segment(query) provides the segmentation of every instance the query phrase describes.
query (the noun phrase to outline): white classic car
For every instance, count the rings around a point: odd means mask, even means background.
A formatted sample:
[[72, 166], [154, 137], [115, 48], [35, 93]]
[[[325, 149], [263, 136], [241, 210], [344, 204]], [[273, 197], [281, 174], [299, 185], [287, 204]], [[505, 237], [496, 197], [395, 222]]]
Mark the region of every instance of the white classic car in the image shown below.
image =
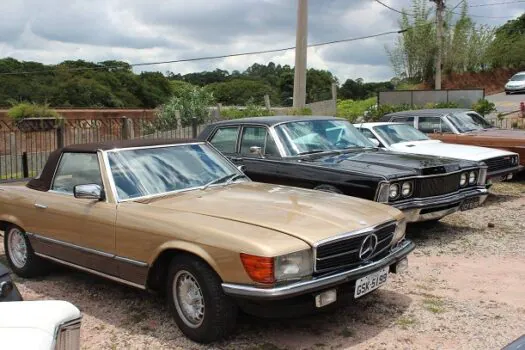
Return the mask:
[[46, 301], [22, 301], [4, 302], [0, 303], [0, 349], [7, 349], [55, 350], [72, 350], [80, 348], [80, 337], [81, 315], [79, 309], [70, 303], [65, 301], [55, 300], [48, 300]]
[[512, 179], [513, 175], [521, 170], [519, 155], [516, 153], [503, 150], [484, 147], [445, 143], [439, 140], [430, 139], [422, 132], [407, 124], [390, 122], [376, 122], [374, 123], [359, 123], [353, 125], [359, 130], [377, 146], [392, 151], [405, 153], [443, 157], [485, 162], [488, 166], [487, 180], [493, 182]]

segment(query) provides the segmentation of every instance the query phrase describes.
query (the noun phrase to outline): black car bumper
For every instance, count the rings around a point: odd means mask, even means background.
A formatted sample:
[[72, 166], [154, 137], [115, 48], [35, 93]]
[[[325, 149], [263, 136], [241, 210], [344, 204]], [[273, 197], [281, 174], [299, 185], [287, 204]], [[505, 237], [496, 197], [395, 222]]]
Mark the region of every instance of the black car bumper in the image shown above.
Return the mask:
[[[487, 173], [487, 181], [491, 180], [489, 181], [492, 183], [497, 182], [505, 180], [510, 180], [514, 174], [521, 172], [524, 168], [524, 167], [520, 165], [512, 168], [504, 169]], [[510, 179], [509, 175], [511, 175]]]
[[488, 195], [488, 190], [485, 188], [470, 188], [451, 194], [426, 198], [407, 200], [402, 203], [394, 203], [393, 206], [402, 211], [405, 215], [407, 222], [418, 222], [432, 220], [436, 220], [460, 210], [464, 210], [471, 209], [480, 205], [485, 201]]

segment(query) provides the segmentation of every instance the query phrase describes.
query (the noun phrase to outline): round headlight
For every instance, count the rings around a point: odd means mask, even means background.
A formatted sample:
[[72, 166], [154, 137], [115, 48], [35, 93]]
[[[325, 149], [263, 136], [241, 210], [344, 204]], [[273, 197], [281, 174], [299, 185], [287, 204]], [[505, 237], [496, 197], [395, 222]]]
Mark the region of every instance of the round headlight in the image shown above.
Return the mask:
[[399, 195], [399, 185], [397, 184], [391, 184], [389, 188], [389, 198], [392, 199], [396, 199]]
[[407, 197], [411, 195], [412, 193], [413, 185], [412, 187], [412, 182], [404, 182], [402, 186], [401, 193], [403, 197]]
[[471, 185], [475, 184], [475, 183], [477, 179], [477, 175], [475, 171], [471, 171], [469, 174], [469, 184]]
[[466, 173], [462, 173], [460, 179], [460, 186], [462, 187], [466, 185], [467, 183], [467, 175]]

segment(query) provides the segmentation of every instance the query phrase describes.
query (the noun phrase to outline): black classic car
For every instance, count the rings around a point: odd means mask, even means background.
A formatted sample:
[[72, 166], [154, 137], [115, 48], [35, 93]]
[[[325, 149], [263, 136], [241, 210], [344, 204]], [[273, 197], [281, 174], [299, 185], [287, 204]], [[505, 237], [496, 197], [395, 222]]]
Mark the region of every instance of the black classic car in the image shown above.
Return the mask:
[[13, 281], [10, 276], [10, 272], [5, 266], [0, 263], [0, 302], [9, 301], [22, 301], [22, 297]]
[[350, 123], [343, 119], [332, 117], [273, 116], [240, 119], [216, 122], [206, 127], [197, 138], [209, 142], [236, 164], [243, 167], [246, 174], [255, 181], [294, 186], [345, 194], [390, 204], [404, 212], [408, 222], [437, 220], [456, 211], [470, 209], [484, 203], [488, 193], [485, 187], [487, 169], [484, 164], [470, 161], [396, 153], [378, 149]]

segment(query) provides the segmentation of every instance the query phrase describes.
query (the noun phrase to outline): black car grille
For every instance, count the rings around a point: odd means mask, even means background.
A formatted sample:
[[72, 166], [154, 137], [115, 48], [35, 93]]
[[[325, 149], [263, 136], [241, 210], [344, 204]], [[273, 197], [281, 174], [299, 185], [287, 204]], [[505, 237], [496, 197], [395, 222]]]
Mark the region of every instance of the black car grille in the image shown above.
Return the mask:
[[425, 178], [417, 179], [415, 186], [414, 193], [414, 197], [418, 197], [421, 198], [442, 195], [455, 192], [459, 190], [460, 186], [460, 173], [456, 173], [450, 175]]
[[389, 247], [394, 235], [396, 227], [396, 223], [392, 222], [381, 226], [374, 230], [352, 237], [352, 236], [338, 240], [320, 244], [316, 249], [315, 272], [324, 272], [340, 268], [359, 264], [363, 262], [359, 257], [359, 253], [364, 240], [371, 234], [375, 234], [377, 238], [377, 245], [372, 256], [368, 257], [367, 261], [372, 260]]
[[512, 160], [510, 156], [505, 156], [501, 157], [498, 157], [485, 160], [484, 161], [488, 167], [488, 172], [492, 172], [512, 167]]

